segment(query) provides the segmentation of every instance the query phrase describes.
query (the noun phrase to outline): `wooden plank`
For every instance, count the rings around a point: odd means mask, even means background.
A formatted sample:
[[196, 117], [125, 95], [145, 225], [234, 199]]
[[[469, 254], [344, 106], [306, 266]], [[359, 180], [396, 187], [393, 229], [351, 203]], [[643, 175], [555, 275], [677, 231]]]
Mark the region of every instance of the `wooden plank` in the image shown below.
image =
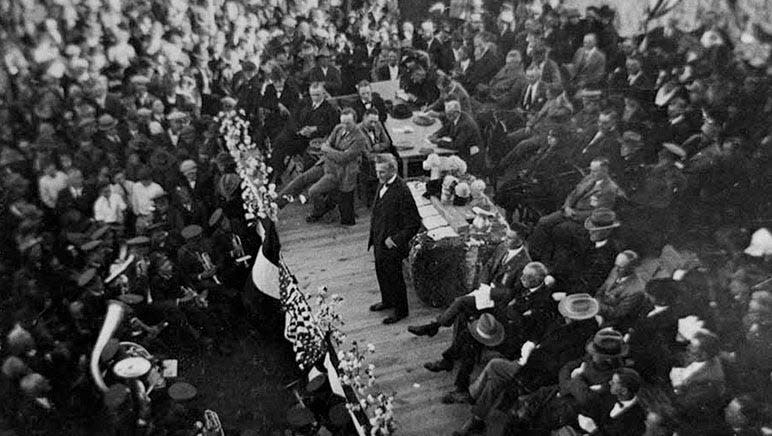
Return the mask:
[[308, 224], [303, 221], [304, 206], [292, 204], [280, 212], [278, 229], [282, 245], [282, 254], [306, 293], [314, 293], [319, 286], [327, 286], [329, 292], [343, 295], [344, 303], [337, 309], [345, 322], [343, 329], [350, 341], [355, 340], [362, 344], [372, 343], [377, 351], [368, 360], [376, 366], [376, 378], [379, 390], [395, 393], [395, 411], [400, 435], [446, 435], [459, 428], [469, 415], [468, 405], [444, 405], [439, 401], [443, 394], [453, 389], [453, 377], [451, 373], [434, 374], [423, 368], [423, 363], [439, 359], [441, 352], [451, 343], [451, 329], [444, 329], [434, 338], [415, 337], [406, 331], [408, 325], [426, 323], [436, 318], [440, 311], [422, 304], [408, 282], [409, 301], [411, 313], [407, 320], [388, 326], [382, 324], [383, 314], [369, 312], [368, 307], [381, 299], [374, 270], [373, 254], [366, 247], [369, 228], [369, 210], [359, 207], [356, 226], [350, 227], [322, 223]]

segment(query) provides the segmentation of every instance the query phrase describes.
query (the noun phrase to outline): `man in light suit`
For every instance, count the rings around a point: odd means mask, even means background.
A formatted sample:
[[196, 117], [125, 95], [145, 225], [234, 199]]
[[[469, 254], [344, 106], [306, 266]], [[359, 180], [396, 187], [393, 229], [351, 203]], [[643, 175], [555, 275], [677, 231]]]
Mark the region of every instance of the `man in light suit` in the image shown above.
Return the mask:
[[597, 292], [596, 297], [600, 304], [600, 315], [603, 319], [604, 325], [615, 327], [618, 331], [625, 332], [635, 323], [646, 302], [645, 283], [637, 274], [635, 270], [639, 257], [633, 250], [625, 250], [617, 255], [614, 266], [607, 279]]
[[590, 173], [582, 179], [566, 198], [562, 209], [541, 217], [533, 231], [529, 241], [529, 246], [535, 258], [549, 263], [552, 258], [554, 249], [561, 241], [557, 240], [555, 229], [562, 224], [574, 224], [583, 228], [586, 219], [597, 209], [612, 209], [616, 200], [623, 192], [609, 174], [609, 162], [607, 158], [600, 157], [593, 160], [590, 165]]
[[601, 87], [606, 76], [606, 56], [597, 47], [597, 38], [595, 34], [586, 34], [583, 41], [583, 46], [576, 51], [573, 61], [573, 83], [577, 89], [590, 88], [597, 89]]
[[405, 182], [397, 174], [397, 162], [393, 155], [384, 154], [377, 156], [375, 167], [377, 176], [381, 184], [378, 190], [372, 212], [368, 248], [374, 247], [376, 273], [381, 294], [381, 302], [369, 306], [371, 311], [381, 311], [394, 308], [394, 314], [384, 319], [384, 324], [393, 324], [407, 317], [409, 313], [406, 287], [402, 270], [402, 261], [409, 253], [409, 242], [421, 227], [421, 219], [411, 193]]

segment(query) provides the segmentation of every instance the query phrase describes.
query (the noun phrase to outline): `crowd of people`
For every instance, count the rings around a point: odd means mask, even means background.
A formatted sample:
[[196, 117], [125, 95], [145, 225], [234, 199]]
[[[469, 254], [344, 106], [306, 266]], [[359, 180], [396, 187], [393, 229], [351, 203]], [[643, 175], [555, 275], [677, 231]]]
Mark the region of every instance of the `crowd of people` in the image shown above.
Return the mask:
[[[465, 6], [434, 7], [423, 17], [404, 17], [394, 1], [345, 2], [322, 0], [313, 8], [302, 2], [224, 1], [84, 2], [0, 1], [3, 59], [0, 75], [0, 155], [3, 239], [0, 252], [2, 364], [1, 422], [21, 434], [93, 434], [120, 426], [122, 415], [104, 404], [124, 405], [126, 397], [106, 399], [90, 379], [87, 362], [111, 299], [121, 299], [131, 310], [131, 333], [148, 343], [228, 354], [229, 325], [245, 321], [260, 303], [245, 284], [259, 239], [245, 217], [236, 165], [219, 136], [218, 114], [236, 110], [250, 123], [250, 135], [264, 151], [270, 150], [271, 179], [282, 188], [277, 201], [280, 208], [307, 191], [313, 207], [306, 221], [315, 222], [337, 207], [342, 225], [355, 224], [355, 191], [372, 200], [379, 192], [374, 155], [387, 153], [391, 170], [400, 157], [384, 124], [388, 116], [420, 109], [440, 119], [444, 127], [429, 139], [457, 152], [475, 175], [493, 182], [496, 203], [507, 209], [513, 230], [484, 270], [481, 292], [458, 300], [432, 324], [410, 329], [432, 337], [439, 327], [455, 325], [454, 345], [429, 370], [450, 370], [460, 361], [455, 390], [444, 400], [472, 402], [472, 418], [461, 434], [488, 427], [543, 434], [556, 430], [595, 434], [761, 434], [769, 424], [770, 348], [772, 235], [759, 227], [769, 216], [770, 87], [767, 71], [738, 57], [718, 15], [706, 15], [700, 29], [686, 34], [673, 21], [637, 37], [619, 37], [610, 7], [571, 8], [474, 1]], [[714, 234], [718, 254], [669, 277], [646, 281], [635, 272], [640, 260], [667, 242]], [[153, 434], [179, 431], [178, 410], [170, 406], [151, 420]], [[399, 96], [378, 96], [369, 83], [384, 80], [400, 81]], [[697, 316], [699, 326], [676, 340], [680, 319]], [[470, 377], [478, 360], [497, 352], [476, 380]], [[400, 305], [393, 323], [408, 314]]]

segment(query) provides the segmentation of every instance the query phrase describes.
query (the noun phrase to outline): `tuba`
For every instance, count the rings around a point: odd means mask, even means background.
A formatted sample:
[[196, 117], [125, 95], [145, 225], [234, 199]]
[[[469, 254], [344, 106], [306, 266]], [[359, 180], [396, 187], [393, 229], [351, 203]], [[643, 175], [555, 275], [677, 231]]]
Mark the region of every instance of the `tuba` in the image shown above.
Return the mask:
[[100, 358], [103, 350], [123, 320], [128, 308], [124, 303], [112, 299], [108, 303], [107, 313], [95, 344], [92, 351], [90, 361], [90, 371], [93, 379], [98, 388], [103, 392], [107, 392], [108, 388], [103, 379], [99, 366]]

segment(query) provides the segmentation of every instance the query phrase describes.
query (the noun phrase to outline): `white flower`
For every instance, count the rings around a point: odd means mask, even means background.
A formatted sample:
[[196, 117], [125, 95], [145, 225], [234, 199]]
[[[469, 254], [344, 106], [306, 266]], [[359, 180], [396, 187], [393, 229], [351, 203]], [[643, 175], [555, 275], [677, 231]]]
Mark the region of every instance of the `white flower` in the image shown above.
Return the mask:
[[373, 344], [369, 343], [367, 345], [367, 351], [371, 353], [374, 353], [375, 351], [375, 346]]

